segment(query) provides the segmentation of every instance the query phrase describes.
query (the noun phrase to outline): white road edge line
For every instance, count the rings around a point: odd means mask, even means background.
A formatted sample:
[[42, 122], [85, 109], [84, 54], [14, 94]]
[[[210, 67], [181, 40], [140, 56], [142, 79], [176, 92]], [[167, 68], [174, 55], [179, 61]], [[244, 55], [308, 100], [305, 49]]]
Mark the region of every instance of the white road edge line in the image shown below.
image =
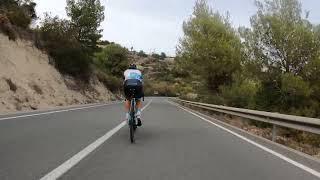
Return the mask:
[[178, 107], [191, 114], [209, 123], [214, 125], [219, 128], [230, 133], [235, 136], [257, 147], [269, 153], [274, 155], [283, 160], [305, 171], [319, 178], [320, 178], [320, 172], [317, 171], [306, 166], [287, 157], [268, 148], [249, 139], [224, 127], [213, 122], [195, 113], [176, 104], [169, 101], [167, 101], [171, 104]]
[[[117, 132], [126, 125], [126, 121], [123, 121], [123, 122], [114, 128], [98, 139], [86, 147], [82, 150], [66, 161], [55, 169], [44, 176], [39, 180], [54, 180], [59, 178], [60, 177], [74, 166], [80, 162], [81, 160], [87, 156], [97, 148], [100, 146], [109, 139]], [[141, 110], [143, 111], [151, 104], [152, 100], [152, 98], [148, 103], [148, 104], [144, 106]]]
[[61, 110], [57, 110], [46, 112], [41, 113], [31, 114], [16, 116], [1, 118], [0, 117], [0, 121], [12, 119], [16, 119], [21, 118], [37, 116], [44, 115], [52, 114], [57, 113], [73, 111], [85, 109], [87, 109], [99, 107], [106, 106], [119, 103], [121, 102], [117, 102], [113, 103], [103, 104], [88, 106], [76, 108], [67, 109]]

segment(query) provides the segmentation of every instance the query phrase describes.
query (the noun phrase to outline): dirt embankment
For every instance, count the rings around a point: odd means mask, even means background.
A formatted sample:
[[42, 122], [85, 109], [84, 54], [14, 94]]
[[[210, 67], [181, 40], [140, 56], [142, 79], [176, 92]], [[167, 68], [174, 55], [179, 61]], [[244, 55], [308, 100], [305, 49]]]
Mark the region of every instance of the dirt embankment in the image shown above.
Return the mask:
[[38, 49], [30, 42], [22, 40], [10, 41], [7, 36], [0, 34], [0, 113], [25, 110], [38, 109], [42, 109], [51, 107], [98, 102], [104, 102], [114, 100], [115, 96], [100, 82], [96, 78], [92, 78], [88, 84], [77, 81], [70, 77], [63, 77], [49, 62], [49, 57], [44, 53]]

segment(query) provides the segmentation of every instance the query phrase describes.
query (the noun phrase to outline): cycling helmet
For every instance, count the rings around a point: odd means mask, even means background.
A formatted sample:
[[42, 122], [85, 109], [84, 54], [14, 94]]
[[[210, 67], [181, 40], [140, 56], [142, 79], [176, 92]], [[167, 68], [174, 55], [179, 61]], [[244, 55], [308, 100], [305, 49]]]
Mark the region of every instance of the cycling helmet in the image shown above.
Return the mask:
[[130, 64], [128, 69], [137, 69], [137, 66], [134, 64]]

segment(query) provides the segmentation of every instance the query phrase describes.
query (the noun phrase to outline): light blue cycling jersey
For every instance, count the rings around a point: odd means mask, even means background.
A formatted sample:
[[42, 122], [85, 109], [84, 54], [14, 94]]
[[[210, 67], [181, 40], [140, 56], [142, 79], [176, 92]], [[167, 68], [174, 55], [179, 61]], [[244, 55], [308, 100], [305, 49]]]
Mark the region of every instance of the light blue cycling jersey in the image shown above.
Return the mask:
[[143, 79], [143, 77], [141, 71], [136, 69], [127, 69], [124, 73], [125, 80], [132, 79], [136, 79], [140, 81], [144, 80]]

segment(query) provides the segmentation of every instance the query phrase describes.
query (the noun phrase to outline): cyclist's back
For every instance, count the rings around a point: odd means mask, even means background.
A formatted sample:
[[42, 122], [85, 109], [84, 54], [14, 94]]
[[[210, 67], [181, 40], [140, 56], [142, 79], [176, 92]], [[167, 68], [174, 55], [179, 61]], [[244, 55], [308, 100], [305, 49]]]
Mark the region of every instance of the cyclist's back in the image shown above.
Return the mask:
[[138, 80], [142, 82], [142, 74], [140, 70], [136, 69], [127, 69], [124, 73], [125, 80], [129, 80], [131, 79]]

